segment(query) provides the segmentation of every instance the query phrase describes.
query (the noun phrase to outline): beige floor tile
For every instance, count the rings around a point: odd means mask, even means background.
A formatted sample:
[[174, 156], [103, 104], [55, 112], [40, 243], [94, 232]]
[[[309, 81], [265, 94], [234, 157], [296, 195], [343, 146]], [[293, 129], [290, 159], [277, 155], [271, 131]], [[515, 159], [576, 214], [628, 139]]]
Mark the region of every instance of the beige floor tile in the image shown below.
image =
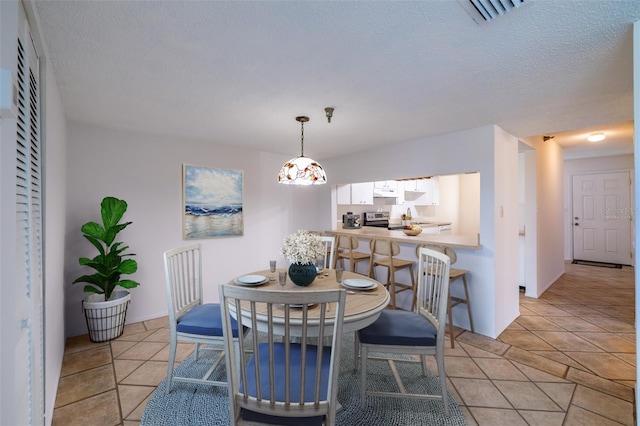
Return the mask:
[[537, 382], [536, 385], [556, 403], [562, 410], [566, 411], [568, 408], [572, 399], [576, 385], [572, 383], [555, 383]]
[[142, 365], [146, 361], [140, 360], [122, 360], [114, 359], [114, 365], [116, 377], [116, 381], [119, 383], [123, 380], [130, 374]]
[[126, 385], [156, 386], [167, 376], [167, 362], [155, 361], [147, 361], [123, 380], [119, 383]]
[[167, 316], [149, 320], [143, 322], [146, 329], [148, 330], [152, 330], [160, 328], [167, 328], [168, 330], [169, 324], [169, 317]]
[[512, 347], [505, 355], [506, 358], [534, 368], [541, 371], [563, 378], [568, 368], [567, 366], [549, 359], [515, 347]]
[[487, 377], [471, 358], [463, 357], [450, 357], [445, 359], [445, 370], [448, 377], [478, 378], [483, 379]]
[[110, 365], [112, 361], [111, 351], [109, 345], [102, 345], [80, 352], [75, 352], [64, 356], [62, 366], [61, 377], [109, 364]]
[[170, 330], [167, 328], [160, 328], [155, 330], [152, 334], [145, 338], [144, 341], [151, 342], [160, 342], [169, 343], [170, 341]]
[[473, 417], [470, 412], [466, 407], [462, 406], [461, 405], [460, 409], [464, 417], [467, 426], [477, 426], [478, 424]]
[[117, 358], [118, 359], [149, 360], [150, 359], [165, 347], [168, 346], [164, 343], [156, 342], [139, 342], [126, 351], [120, 354]]
[[594, 344], [600, 348], [608, 352], [631, 353], [635, 353], [635, 344], [619, 336], [609, 333], [575, 332], [576, 335]]
[[87, 370], [60, 378], [56, 397], [55, 408], [59, 407], [114, 389], [116, 384], [112, 364], [108, 364], [103, 366]]
[[158, 330], [144, 330], [138, 333], [133, 333], [125, 335], [123, 335], [116, 340], [123, 341], [133, 341], [138, 342], [142, 341], [146, 338], [155, 333]]
[[530, 350], [553, 351], [555, 348], [531, 332], [526, 330], [522, 331], [511, 331], [507, 330], [498, 337], [499, 340], [507, 344], [526, 350]]
[[608, 353], [578, 352], [564, 352], [569, 356], [586, 367], [591, 371], [602, 378], [614, 380], [634, 380], [636, 377], [636, 369], [635, 367]]
[[140, 323], [127, 324], [124, 328], [123, 333], [118, 339], [122, 339], [126, 337], [144, 332], [147, 330], [142, 322], [138, 322]]
[[570, 332], [562, 331], [564, 332], [542, 331], [536, 331], [533, 333], [550, 344], [559, 351], [573, 351], [596, 352], [602, 351], [600, 348], [592, 344]]
[[112, 426], [120, 424], [121, 420], [116, 391], [115, 389], [56, 409], [55, 408], [52, 420], [52, 426], [85, 426], [89, 425]]
[[67, 338], [65, 344], [65, 351], [64, 349], [65, 356], [72, 353], [84, 351], [90, 349], [95, 349], [101, 346], [105, 346], [109, 344], [108, 342], [96, 343], [90, 341], [88, 334]]
[[582, 318], [602, 328], [611, 332], [618, 333], [636, 333], [633, 325], [615, 318], [597, 317], [587, 316], [583, 316]]
[[564, 378], [544, 372], [535, 368], [513, 361], [511, 363], [515, 366], [528, 377], [529, 380], [536, 382], [561, 383], [568, 382]]
[[502, 357], [493, 353], [462, 342], [457, 342], [457, 346], [459, 346], [464, 349], [468, 356], [475, 358], [490, 358], [499, 359]]
[[538, 330], [543, 331], [564, 331], [564, 329], [558, 325], [540, 316], [521, 316], [516, 319], [517, 323], [522, 326], [526, 329], [530, 331], [534, 331]]
[[132, 411], [125, 419], [125, 420], [130, 421], [137, 421], [139, 422], [146, 407], [146, 406], [152, 395], [151, 393], [147, 398]]
[[[176, 350], [175, 361], [177, 363], [181, 362], [190, 356], [194, 351], [195, 345], [190, 343], [178, 343]], [[150, 359], [156, 361], [168, 361], [169, 358], [170, 346], [167, 344], [164, 348], [157, 353]]]
[[506, 397], [513, 407], [519, 410], [561, 411], [560, 407], [541, 390], [534, 384], [530, 382], [493, 380], [493, 383], [502, 393]]
[[586, 387], [578, 384], [573, 399], [572, 404], [588, 410], [607, 418], [625, 424], [633, 424], [633, 404]]
[[608, 380], [590, 373], [575, 369], [570, 368], [567, 374], [567, 379], [575, 383], [583, 385], [624, 400], [630, 402], [634, 401], [634, 395], [632, 390], [628, 387], [610, 380]]
[[469, 407], [470, 411], [480, 426], [526, 426], [527, 424], [517, 411], [513, 409], [499, 409], [475, 407]]
[[562, 352], [558, 351], [529, 351], [532, 353], [552, 360], [570, 367], [572, 367], [588, 371], [588, 369], [572, 359], [566, 355]]
[[129, 349], [135, 345], [137, 343], [134, 341], [120, 341], [116, 340], [111, 342], [111, 347], [112, 355], [115, 359], [116, 358], [121, 354]]
[[471, 333], [463, 333], [457, 340], [468, 344], [484, 350], [498, 355], [502, 355], [508, 350], [510, 346], [496, 340], [479, 334]]
[[573, 315], [559, 308], [549, 304], [538, 304], [534, 305], [527, 306], [530, 310], [539, 315], [547, 317], [552, 316], [568, 316]]
[[562, 426], [565, 418], [565, 412], [548, 412], [540, 411], [518, 410], [519, 414], [522, 416], [529, 426]]
[[452, 378], [451, 381], [467, 407], [480, 407], [507, 408], [511, 409], [512, 407], [504, 396], [499, 391], [490, 380], [478, 379], [456, 378]]
[[123, 418], [127, 418], [142, 402], [146, 400], [156, 388], [153, 386], [135, 386], [119, 385], [118, 390], [121, 409]]
[[504, 359], [474, 358], [475, 363], [480, 367], [487, 377], [493, 380], [505, 380], [526, 381], [527, 377], [509, 361]]
[[584, 320], [576, 316], [565, 316], [555, 317], [547, 317], [547, 319], [563, 328], [568, 331], [604, 332], [605, 330], [590, 322]]
[[565, 419], [565, 425], [570, 426], [620, 426], [620, 423], [608, 419], [597, 414], [574, 405], [572, 405], [567, 412]]

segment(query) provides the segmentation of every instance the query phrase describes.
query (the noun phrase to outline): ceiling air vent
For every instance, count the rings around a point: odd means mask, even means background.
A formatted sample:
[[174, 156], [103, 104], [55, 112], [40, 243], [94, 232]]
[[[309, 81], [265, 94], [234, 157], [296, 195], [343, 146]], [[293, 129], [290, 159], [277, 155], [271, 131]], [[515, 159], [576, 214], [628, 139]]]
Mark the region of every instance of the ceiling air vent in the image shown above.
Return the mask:
[[476, 21], [480, 22], [482, 21], [487, 22], [497, 17], [505, 14], [511, 10], [520, 6], [525, 0], [460, 0], [460, 2]]

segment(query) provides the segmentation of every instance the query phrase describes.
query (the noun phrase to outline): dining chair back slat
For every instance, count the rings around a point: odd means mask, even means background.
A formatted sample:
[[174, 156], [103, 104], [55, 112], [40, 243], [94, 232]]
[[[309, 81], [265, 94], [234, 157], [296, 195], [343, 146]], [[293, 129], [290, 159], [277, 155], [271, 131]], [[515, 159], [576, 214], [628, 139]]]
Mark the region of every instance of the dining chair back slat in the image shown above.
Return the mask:
[[[223, 307], [223, 319], [227, 314], [235, 317], [240, 327], [247, 326], [253, 329], [250, 347], [243, 341], [236, 348], [232, 343], [228, 321], [222, 326], [225, 336], [231, 424], [283, 424], [295, 417], [303, 424], [315, 424], [334, 425], [337, 406], [337, 385], [346, 292], [341, 289], [308, 292], [265, 290], [224, 284], [220, 289], [220, 300]], [[331, 339], [331, 346], [318, 345], [314, 342], [323, 342], [325, 338]], [[263, 325], [262, 331], [256, 332], [260, 321]], [[291, 333], [292, 326], [296, 328], [296, 333]], [[308, 315], [312, 309], [315, 315]]]

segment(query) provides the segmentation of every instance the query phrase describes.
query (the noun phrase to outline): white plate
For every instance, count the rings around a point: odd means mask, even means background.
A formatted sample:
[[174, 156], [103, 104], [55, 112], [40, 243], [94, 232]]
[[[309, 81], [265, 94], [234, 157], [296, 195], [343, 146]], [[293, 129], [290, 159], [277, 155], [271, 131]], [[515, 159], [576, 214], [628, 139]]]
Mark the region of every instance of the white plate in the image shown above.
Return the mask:
[[371, 289], [377, 287], [376, 283], [369, 280], [356, 278], [349, 278], [343, 280], [342, 284], [346, 287], [356, 289]]
[[[302, 304], [290, 304], [288, 305], [292, 308], [303, 308], [304, 305]], [[309, 309], [315, 306], [317, 304], [315, 303], [311, 303], [313, 304], [309, 304], [308, 307]]]
[[264, 276], [260, 275], [244, 275], [246, 276], [241, 276], [236, 278], [235, 281], [237, 284], [244, 285], [252, 286], [264, 284], [264, 283], [268, 282], [268, 278]]

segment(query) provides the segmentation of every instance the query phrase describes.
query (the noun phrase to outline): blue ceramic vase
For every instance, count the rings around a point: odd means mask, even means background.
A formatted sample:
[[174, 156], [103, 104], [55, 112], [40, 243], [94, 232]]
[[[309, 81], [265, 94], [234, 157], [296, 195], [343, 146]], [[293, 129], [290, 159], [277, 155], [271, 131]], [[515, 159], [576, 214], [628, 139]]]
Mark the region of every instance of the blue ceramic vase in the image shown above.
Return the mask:
[[294, 284], [301, 286], [307, 286], [311, 284], [314, 280], [316, 278], [317, 272], [316, 266], [312, 263], [308, 264], [302, 264], [292, 263], [289, 267], [288, 273], [291, 280]]

